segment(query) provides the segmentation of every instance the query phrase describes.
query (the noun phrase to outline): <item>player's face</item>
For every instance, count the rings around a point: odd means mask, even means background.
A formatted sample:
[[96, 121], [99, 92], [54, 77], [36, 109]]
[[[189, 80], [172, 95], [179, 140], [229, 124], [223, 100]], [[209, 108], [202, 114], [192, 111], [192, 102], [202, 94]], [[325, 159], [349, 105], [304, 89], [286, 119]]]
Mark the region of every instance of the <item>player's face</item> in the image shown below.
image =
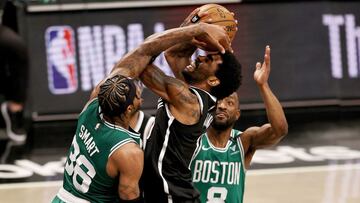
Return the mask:
[[220, 55], [218, 54], [209, 54], [206, 56], [199, 56], [188, 66], [184, 69], [183, 74], [185, 78], [188, 82], [195, 82], [193, 83], [205, 81], [208, 77], [213, 76], [214, 76], [218, 68], [218, 65], [222, 63], [222, 59]]
[[215, 129], [219, 129], [219, 130], [223, 129], [227, 129], [228, 127], [232, 127], [239, 117], [240, 115], [238, 97], [236, 93], [234, 93], [229, 96], [221, 100], [218, 100], [217, 105], [217, 106], [212, 125]]

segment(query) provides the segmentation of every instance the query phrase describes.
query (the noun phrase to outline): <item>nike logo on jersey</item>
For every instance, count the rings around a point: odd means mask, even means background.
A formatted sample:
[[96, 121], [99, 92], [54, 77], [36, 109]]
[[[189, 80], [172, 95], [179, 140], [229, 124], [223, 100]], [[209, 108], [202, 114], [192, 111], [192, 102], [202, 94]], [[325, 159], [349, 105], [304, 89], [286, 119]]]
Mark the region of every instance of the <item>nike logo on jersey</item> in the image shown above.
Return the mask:
[[231, 146], [231, 150], [234, 151], [236, 150], [236, 146], [235, 144], [232, 148]]
[[202, 150], [205, 151], [209, 150], [211, 147], [207, 147], [207, 148], [204, 146], [202, 146]]
[[100, 123], [97, 123], [95, 127], [95, 131], [96, 130], [100, 127]]

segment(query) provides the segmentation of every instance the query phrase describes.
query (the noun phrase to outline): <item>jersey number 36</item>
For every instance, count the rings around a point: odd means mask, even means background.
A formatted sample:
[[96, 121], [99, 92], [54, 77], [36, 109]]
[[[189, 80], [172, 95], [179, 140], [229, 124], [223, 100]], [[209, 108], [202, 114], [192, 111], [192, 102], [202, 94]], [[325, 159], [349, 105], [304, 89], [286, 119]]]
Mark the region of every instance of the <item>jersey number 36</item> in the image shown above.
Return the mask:
[[95, 176], [96, 172], [94, 168], [90, 162], [89, 162], [83, 154], [79, 156], [80, 150], [79, 151], [79, 146], [76, 141], [76, 137], [74, 137], [72, 144], [73, 150], [74, 148], [73, 152], [70, 152], [69, 156], [65, 165], [65, 170], [69, 176], [72, 176], [73, 184], [77, 190], [82, 191], [80, 192], [84, 193], [88, 192], [93, 177]]

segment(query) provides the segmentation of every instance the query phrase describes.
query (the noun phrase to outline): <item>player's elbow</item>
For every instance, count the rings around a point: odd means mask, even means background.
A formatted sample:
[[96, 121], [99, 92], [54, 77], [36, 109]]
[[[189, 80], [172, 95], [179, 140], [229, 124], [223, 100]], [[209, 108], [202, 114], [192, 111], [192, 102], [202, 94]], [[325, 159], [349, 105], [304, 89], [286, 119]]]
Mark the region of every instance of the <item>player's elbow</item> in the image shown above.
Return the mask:
[[286, 121], [282, 123], [278, 126], [277, 125], [276, 133], [277, 137], [281, 139], [287, 135], [288, 133], [288, 125]]
[[286, 136], [288, 133], [288, 124], [286, 121], [284, 122], [283, 123], [280, 127], [280, 131], [282, 135], [282, 136]]

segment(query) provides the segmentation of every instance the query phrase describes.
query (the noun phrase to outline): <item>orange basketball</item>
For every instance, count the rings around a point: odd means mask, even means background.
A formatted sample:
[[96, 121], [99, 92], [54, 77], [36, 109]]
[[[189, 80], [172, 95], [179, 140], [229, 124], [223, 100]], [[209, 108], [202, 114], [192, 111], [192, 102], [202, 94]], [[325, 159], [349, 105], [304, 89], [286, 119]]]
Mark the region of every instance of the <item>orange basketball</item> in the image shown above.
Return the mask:
[[198, 20], [202, 22], [206, 22], [210, 19], [212, 19], [212, 21], [207, 23], [213, 24], [220, 25], [225, 27], [231, 41], [233, 40], [237, 31], [237, 25], [234, 17], [229, 10], [222, 6], [217, 4], [207, 4], [200, 7], [200, 11], [198, 12], [205, 12], [205, 11], [209, 14]]

